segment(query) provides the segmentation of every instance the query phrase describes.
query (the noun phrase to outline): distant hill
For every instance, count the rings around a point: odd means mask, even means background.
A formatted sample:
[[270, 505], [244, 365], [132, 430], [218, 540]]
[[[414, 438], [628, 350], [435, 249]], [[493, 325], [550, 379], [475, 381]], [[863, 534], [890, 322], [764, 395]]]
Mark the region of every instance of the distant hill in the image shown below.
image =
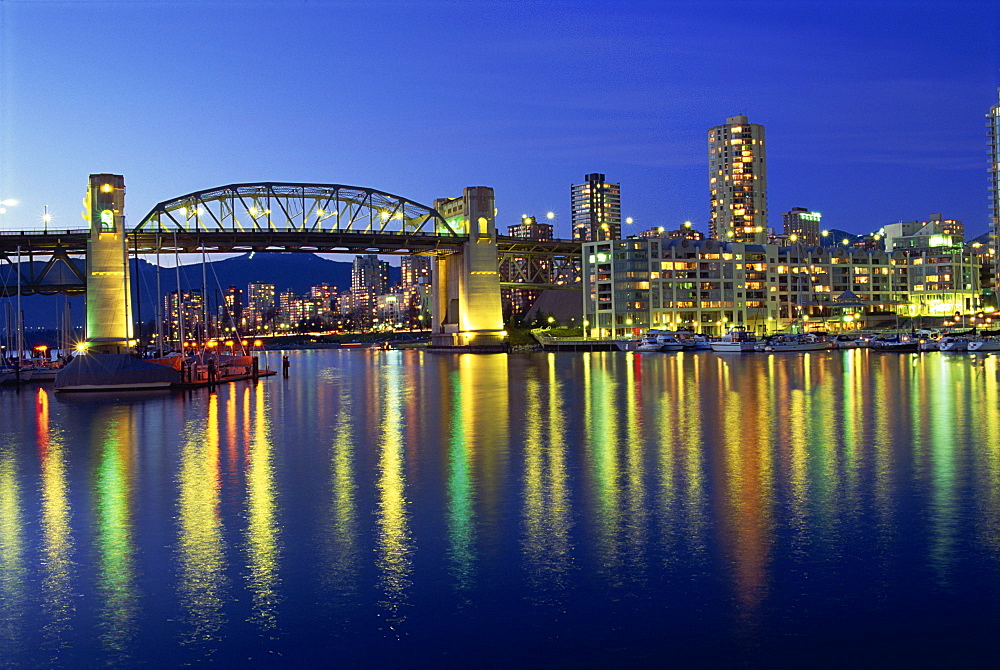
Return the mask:
[[[236, 286], [246, 292], [248, 284], [256, 282], [273, 283], [277, 292], [290, 290], [300, 294], [307, 293], [310, 287], [325, 283], [343, 291], [350, 288], [352, 261], [332, 261], [313, 254], [295, 253], [263, 253], [252, 254], [206, 263], [204, 270], [205, 282], [211, 303], [214, 307], [216, 291], [220, 294], [230, 286]], [[83, 297], [67, 298], [63, 296], [26, 296], [21, 299], [26, 327], [57, 328], [65, 305], [69, 303], [73, 325], [83, 325], [85, 313]], [[157, 283], [157, 266], [142, 259], [133, 260], [132, 273], [133, 290], [138, 295], [135, 316], [147, 322], [155, 313], [155, 298]], [[164, 267], [159, 269], [159, 283], [162, 294], [166, 294], [177, 288], [179, 274], [181, 289], [201, 288], [203, 273], [201, 263], [180, 266], [179, 270]], [[0, 331], [4, 330], [9, 303], [12, 313], [17, 298], [0, 299]], [[0, 268], [0, 283], [8, 285], [13, 283], [13, 267], [5, 265]], [[400, 267], [390, 265], [390, 284], [400, 282]], [[42, 271], [43, 263], [35, 262], [35, 273]]]

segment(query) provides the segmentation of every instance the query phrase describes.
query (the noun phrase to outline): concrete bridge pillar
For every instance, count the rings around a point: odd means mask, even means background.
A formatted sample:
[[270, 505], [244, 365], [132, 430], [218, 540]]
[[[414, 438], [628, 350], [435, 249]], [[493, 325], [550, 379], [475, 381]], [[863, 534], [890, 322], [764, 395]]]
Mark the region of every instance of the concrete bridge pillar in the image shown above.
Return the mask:
[[484, 347], [501, 347], [504, 343], [506, 335], [503, 329], [496, 236], [494, 193], [492, 187], [466, 187], [461, 198], [435, 200], [435, 209], [453, 226], [465, 231], [468, 237], [460, 252], [436, 259], [433, 278], [434, 298], [432, 342], [433, 346]]
[[90, 224], [90, 236], [87, 247], [86, 274], [86, 301], [87, 323], [86, 335], [89, 352], [97, 353], [126, 353], [132, 344], [133, 326], [130, 300], [131, 294], [124, 214], [124, 179], [122, 175], [104, 174], [91, 174], [83, 215]]

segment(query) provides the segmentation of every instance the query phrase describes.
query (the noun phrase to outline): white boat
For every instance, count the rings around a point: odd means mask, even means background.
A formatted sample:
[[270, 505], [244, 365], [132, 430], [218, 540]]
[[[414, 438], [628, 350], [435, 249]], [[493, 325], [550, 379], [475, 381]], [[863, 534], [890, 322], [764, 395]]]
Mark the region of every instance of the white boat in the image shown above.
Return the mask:
[[682, 344], [685, 351], [711, 350], [711, 342], [706, 336], [698, 334], [689, 334], [691, 335], [681, 336], [679, 339]]
[[965, 337], [951, 336], [943, 336], [938, 342], [938, 350], [944, 352], [963, 352], [968, 350], [969, 339]]
[[779, 335], [766, 338], [757, 344], [757, 350], [767, 352], [798, 352], [823, 350], [831, 348], [831, 343], [823, 337], [808, 334], [806, 335]]
[[918, 340], [918, 347], [919, 351], [939, 351], [939, 339], [927, 337], [928, 338], [922, 338]]
[[994, 336], [987, 336], [985, 337], [976, 337], [969, 340], [967, 350], [971, 352], [991, 352], [1000, 351], [1000, 337]]
[[658, 352], [662, 350], [662, 345], [659, 343], [656, 335], [648, 335], [642, 339], [642, 340], [635, 349], [635, 351], [644, 352]]
[[724, 335], [721, 339], [711, 343], [711, 347], [714, 352], [723, 353], [739, 353], [755, 351], [757, 344], [757, 339], [753, 334], [743, 329], [735, 329]]
[[642, 341], [638, 339], [626, 339], [624, 340], [616, 340], [615, 343], [616, 347], [621, 351], [635, 351], [641, 343]]
[[660, 351], [679, 351], [683, 349], [684, 345], [678, 338], [671, 334], [657, 334], [656, 339], [657, 343], [660, 344]]
[[867, 346], [867, 342], [862, 343], [861, 338], [856, 338], [843, 334], [841, 334], [831, 341], [833, 348], [842, 349], [858, 348], [863, 346]]

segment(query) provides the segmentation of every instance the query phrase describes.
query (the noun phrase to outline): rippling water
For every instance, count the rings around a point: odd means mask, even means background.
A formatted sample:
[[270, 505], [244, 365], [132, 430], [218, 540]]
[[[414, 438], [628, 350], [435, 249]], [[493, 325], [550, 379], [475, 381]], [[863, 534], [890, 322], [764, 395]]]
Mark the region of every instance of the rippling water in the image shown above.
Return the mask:
[[0, 662], [7, 667], [234, 665], [546, 666], [942, 667], [995, 662], [995, 630], [1000, 610], [1000, 368], [997, 357], [881, 354], [862, 350], [773, 355], [623, 354], [436, 355], [418, 351], [333, 351], [290, 352], [292, 376], [187, 393], [53, 395], [48, 386], [0, 389]]

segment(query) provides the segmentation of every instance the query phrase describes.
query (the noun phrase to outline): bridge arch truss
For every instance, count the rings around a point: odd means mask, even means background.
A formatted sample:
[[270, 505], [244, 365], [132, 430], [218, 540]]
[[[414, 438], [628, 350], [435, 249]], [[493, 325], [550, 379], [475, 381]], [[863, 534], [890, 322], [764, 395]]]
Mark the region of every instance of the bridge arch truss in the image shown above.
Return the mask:
[[452, 253], [467, 237], [466, 231], [459, 229], [434, 209], [405, 198], [374, 189], [336, 184], [317, 184], [265, 182], [235, 184], [194, 192], [157, 204], [130, 233], [130, 247], [140, 253], [156, 250], [190, 251], [195, 248], [222, 251], [253, 251], [276, 250], [305, 251], [336, 251], [362, 253]]

